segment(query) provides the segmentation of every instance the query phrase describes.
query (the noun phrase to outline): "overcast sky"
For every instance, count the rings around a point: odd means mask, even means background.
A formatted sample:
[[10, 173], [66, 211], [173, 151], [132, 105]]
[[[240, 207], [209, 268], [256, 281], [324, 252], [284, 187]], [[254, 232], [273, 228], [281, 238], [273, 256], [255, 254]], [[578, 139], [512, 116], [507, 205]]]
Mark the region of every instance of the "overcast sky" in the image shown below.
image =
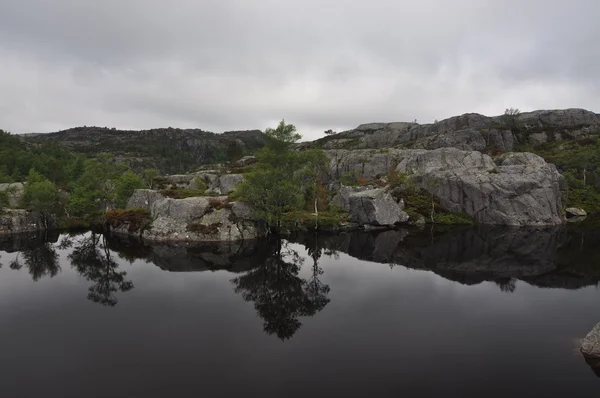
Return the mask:
[[511, 106], [526, 109], [580, 107], [600, 112], [600, 1], [596, 0], [352, 0], [1, 0], [0, 5], [0, 128], [16, 133], [47, 132], [80, 125], [93, 125], [132, 129], [159, 127], [195, 127], [216, 132], [237, 129], [263, 129], [283, 118], [296, 125], [306, 139], [318, 138], [325, 129], [344, 130], [362, 123], [380, 121], [413, 121], [426, 122], [472, 111], [495, 116]]

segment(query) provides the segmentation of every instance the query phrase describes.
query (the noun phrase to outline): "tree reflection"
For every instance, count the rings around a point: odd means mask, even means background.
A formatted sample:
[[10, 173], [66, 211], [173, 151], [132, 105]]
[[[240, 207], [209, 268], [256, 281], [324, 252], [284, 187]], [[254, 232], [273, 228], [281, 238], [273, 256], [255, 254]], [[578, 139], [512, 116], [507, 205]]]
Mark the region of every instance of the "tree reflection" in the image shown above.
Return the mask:
[[516, 289], [516, 278], [508, 277], [504, 278], [502, 278], [495, 281], [495, 282], [500, 288], [502, 292], [511, 293], [513, 293]]
[[314, 258], [313, 277], [308, 281], [298, 276], [303, 260], [297, 252], [293, 250], [285, 243], [277, 240], [274, 254], [268, 257], [262, 265], [233, 280], [236, 293], [240, 293], [246, 301], [253, 301], [255, 309], [264, 322], [263, 326], [266, 333], [275, 334], [282, 340], [291, 338], [301, 326], [299, 316], [311, 316], [322, 310], [329, 301], [326, 296], [329, 291], [329, 287], [321, 282], [317, 277], [323, 273], [318, 267]]
[[318, 236], [315, 232], [313, 246], [306, 246], [309, 256], [313, 259], [312, 271], [312, 275], [308, 281], [307, 292], [313, 302], [317, 303], [321, 310], [323, 308], [329, 303], [330, 299], [327, 296], [330, 290], [329, 286], [324, 284], [319, 278], [324, 272], [322, 268], [318, 266], [318, 261], [323, 253], [324, 254], [338, 258], [339, 258], [337, 252], [330, 250], [320, 245], [321, 240], [319, 240]]
[[89, 288], [88, 299], [94, 302], [107, 306], [115, 306], [118, 301], [116, 297], [116, 292], [125, 292], [133, 289], [133, 283], [125, 278], [127, 274], [125, 271], [119, 271], [117, 262], [113, 259], [104, 235], [93, 232], [72, 243], [73, 250], [68, 257], [73, 267], [85, 278], [94, 283]]
[[51, 243], [45, 243], [34, 248], [24, 250], [18, 253], [13, 261], [10, 262], [9, 267], [15, 270], [19, 270], [23, 268], [23, 266], [27, 267], [30, 274], [33, 280], [37, 281], [45, 276], [54, 277], [61, 270], [58, 259], [58, 255], [54, 247]]

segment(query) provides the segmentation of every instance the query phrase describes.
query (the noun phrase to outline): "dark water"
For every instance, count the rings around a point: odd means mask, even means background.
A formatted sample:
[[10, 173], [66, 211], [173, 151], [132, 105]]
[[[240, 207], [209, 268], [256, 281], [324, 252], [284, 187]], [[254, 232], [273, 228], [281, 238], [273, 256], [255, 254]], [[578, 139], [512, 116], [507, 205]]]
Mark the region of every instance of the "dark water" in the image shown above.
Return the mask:
[[42, 237], [20, 236], [0, 239], [0, 354], [0, 397], [284, 397], [565, 397], [592, 396], [600, 390], [600, 380], [578, 352], [578, 341], [600, 320], [600, 233], [582, 229], [521, 230], [478, 228], [430, 233], [395, 231], [334, 236], [299, 236], [284, 242], [274, 240], [251, 244], [194, 247], [146, 246], [90, 233]]

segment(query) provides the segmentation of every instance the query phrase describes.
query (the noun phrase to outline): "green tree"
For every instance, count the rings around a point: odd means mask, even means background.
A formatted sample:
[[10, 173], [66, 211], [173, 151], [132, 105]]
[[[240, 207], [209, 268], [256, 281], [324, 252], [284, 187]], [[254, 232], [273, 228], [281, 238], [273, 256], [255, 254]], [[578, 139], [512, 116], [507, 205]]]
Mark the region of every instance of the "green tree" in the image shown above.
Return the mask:
[[302, 136], [296, 132], [296, 127], [282, 120], [276, 129], [267, 129], [265, 133], [267, 140], [267, 145], [257, 153], [258, 162], [256, 167], [245, 176], [244, 182], [238, 186], [237, 194], [239, 198], [253, 206], [258, 217], [265, 221], [269, 227], [280, 227], [282, 214], [302, 207], [306, 190], [314, 185], [318, 171], [325, 162], [326, 157], [322, 151], [312, 151], [300, 152], [291, 150], [292, 144], [299, 140]]
[[7, 191], [0, 191], [0, 209], [1, 209], [5, 207], [9, 207], [10, 203], [9, 195]]
[[127, 201], [132, 195], [135, 190], [144, 188], [145, 184], [144, 179], [130, 170], [128, 170], [119, 177], [114, 180], [114, 201], [117, 207], [122, 208], [126, 206]]
[[149, 189], [153, 189], [156, 177], [158, 177], [159, 174], [157, 169], [147, 169], [142, 172], [143, 181], [144, 180], [146, 184], [146, 185]]
[[59, 214], [62, 208], [61, 203], [61, 198], [58, 189], [55, 184], [48, 180], [34, 169], [31, 169], [29, 173], [21, 201], [22, 207], [40, 213], [45, 228], [48, 228], [52, 216]]
[[69, 200], [68, 207], [70, 215], [75, 216], [80, 216], [88, 214], [97, 213], [107, 200], [106, 183], [107, 173], [103, 164], [95, 160], [89, 160], [85, 162], [84, 170], [80, 177], [74, 182]]
[[264, 132], [267, 137], [267, 145], [257, 153], [258, 162], [256, 167], [250, 172], [245, 175], [245, 181], [238, 186], [237, 194], [240, 199], [252, 205], [256, 212], [258, 217], [265, 221], [269, 227], [279, 227], [284, 213], [301, 208], [307, 198], [307, 191], [314, 191], [314, 195], [308, 195], [311, 200], [318, 196], [318, 186], [320, 178], [328, 163], [325, 153], [321, 150], [313, 150], [301, 152], [292, 150], [291, 145], [302, 137], [293, 125], [288, 125], [282, 120], [276, 129], [268, 129]]
[[269, 146], [273, 149], [283, 148], [284, 149], [288, 149], [290, 145], [296, 142], [302, 138], [300, 134], [296, 132], [296, 128], [294, 125], [285, 123], [285, 120], [282, 119], [276, 129], [268, 128], [265, 131], [265, 135], [267, 139], [267, 146]]

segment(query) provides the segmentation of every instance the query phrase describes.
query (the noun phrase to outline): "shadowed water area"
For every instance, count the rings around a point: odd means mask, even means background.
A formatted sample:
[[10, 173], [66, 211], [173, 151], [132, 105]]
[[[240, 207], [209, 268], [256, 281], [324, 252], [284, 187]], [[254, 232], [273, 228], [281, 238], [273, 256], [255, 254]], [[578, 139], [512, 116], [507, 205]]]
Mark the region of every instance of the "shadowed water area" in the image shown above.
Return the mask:
[[445, 230], [365, 232], [329, 236], [309, 234], [242, 244], [193, 246], [152, 246], [95, 233], [0, 237], [0, 335], [3, 341], [0, 368], [0, 397], [223, 397], [246, 396], [277, 397], [397, 397], [533, 397], [590, 396], [600, 390], [600, 380], [578, 351], [579, 341], [600, 319], [600, 233], [591, 228], [571, 227], [550, 229], [474, 228]]

